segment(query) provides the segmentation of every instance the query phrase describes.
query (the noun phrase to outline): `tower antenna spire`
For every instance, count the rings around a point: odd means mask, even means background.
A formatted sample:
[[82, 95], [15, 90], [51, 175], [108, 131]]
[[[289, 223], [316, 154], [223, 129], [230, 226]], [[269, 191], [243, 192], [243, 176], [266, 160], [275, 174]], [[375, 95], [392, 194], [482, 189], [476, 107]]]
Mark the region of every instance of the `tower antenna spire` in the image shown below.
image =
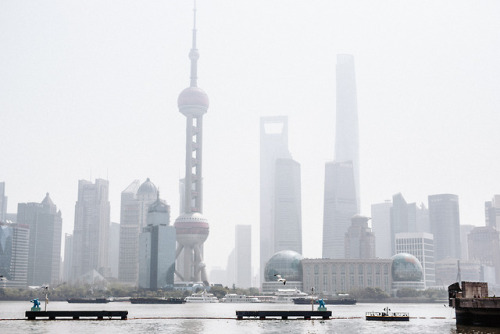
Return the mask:
[[191, 67], [190, 86], [193, 87], [197, 87], [197, 62], [199, 58], [199, 53], [196, 44], [196, 32], [197, 34], [196, 25], [196, 0], [194, 0], [193, 15], [193, 28], [192, 43], [192, 47], [189, 54], [189, 57], [191, 61]]

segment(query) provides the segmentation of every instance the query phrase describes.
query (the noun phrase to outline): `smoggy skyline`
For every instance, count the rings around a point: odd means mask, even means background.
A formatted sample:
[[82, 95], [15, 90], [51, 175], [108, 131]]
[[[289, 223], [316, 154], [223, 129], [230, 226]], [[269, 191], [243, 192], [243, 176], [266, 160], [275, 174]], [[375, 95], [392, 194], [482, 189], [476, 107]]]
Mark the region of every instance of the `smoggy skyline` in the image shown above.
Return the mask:
[[[287, 1], [198, 1], [198, 83], [210, 97], [210, 110], [204, 118], [204, 215], [210, 220], [210, 234], [205, 244], [205, 261], [209, 267], [224, 266], [234, 245], [234, 224], [252, 224], [253, 265], [257, 266], [259, 255], [259, 121], [262, 116], [288, 115], [290, 153], [301, 165], [303, 257], [321, 257], [324, 164], [334, 158], [336, 101], [335, 72], [336, 54], [352, 54], [355, 60], [359, 125], [361, 214], [370, 216], [370, 205], [390, 198], [400, 191], [408, 202], [427, 203], [427, 195], [445, 193], [458, 194], [461, 224], [484, 225], [484, 202], [500, 191], [496, 146], [500, 139], [500, 97], [497, 92], [500, 85], [500, 3], [493, 1], [407, 1], [305, 1]], [[179, 179], [184, 176], [185, 152], [185, 118], [177, 109], [177, 96], [189, 83], [189, 54], [192, 30], [192, 1], [155, 1], [144, 3], [125, 1], [2, 1], [0, 9], [0, 181], [5, 181], [9, 212], [16, 212], [18, 202], [41, 202], [47, 192], [63, 214], [63, 233], [72, 233], [79, 179], [108, 178], [110, 185], [111, 221], [120, 222], [120, 193], [134, 180], [150, 178], [172, 209], [172, 218], [179, 215]]]

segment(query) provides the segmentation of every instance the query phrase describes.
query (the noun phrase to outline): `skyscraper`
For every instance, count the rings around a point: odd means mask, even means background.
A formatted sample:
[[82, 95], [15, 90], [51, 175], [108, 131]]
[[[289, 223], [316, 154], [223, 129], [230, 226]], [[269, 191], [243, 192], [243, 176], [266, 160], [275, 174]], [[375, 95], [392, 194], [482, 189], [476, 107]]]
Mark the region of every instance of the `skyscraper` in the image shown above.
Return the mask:
[[156, 186], [148, 179], [142, 184], [137, 180], [133, 181], [121, 194], [120, 240], [119, 243], [119, 259], [118, 278], [121, 282], [135, 285], [138, 283], [139, 265], [139, 236], [142, 230], [146, 225], [147, 214], [149, 206], [157, 199], [158, 192]]
[[197, 87], [197, 64], [199, 53], [196, 44], [196, 8], [194, 8], [194, 20], [192, 40], [192, 46], [189, 56], [191, 63], [191, 75], [190, 86], [182, 91], [178, 98], [178, 109], [186, 118], [186, 151], [184, 189], [184, 211], [175, 221], [176, 234], [178, 245], [177, 254], [178, 268], [182, 268], [182, 272], [176, 271], [180, 280], [197, 282], [202, 281], [205, 285], [209, 285], [203, 260], [203, 245], [209, 234], [209, 227], [208, 220], [202, 215], [203, 207], [202, 149], [203, 145], [203, 115], [207, 112], [209, 105], [209, 100], [207, 95], [201, 88]]
[[429, 233], [419, 232], [413, 232], [409, 233], [397, 233], [395, 236], [395, 253], [407, 253], [416, 257], [420, 262], [422, 266], [425, 285], [429, 287], [435, 286], [435, 273], [434, 250], [434, 244], [433, 235]]
[[391, 256], [397, 253], [395, 246], [395, 236], [399, 233], [413, 233], [418, 232], [431, 233], [428, 210], [424, 204], [417, 205], [416, 203], [407, 203], [402, 194], [398, 192], [398, 194], [393, 195], [393, 202], [391, 210]]
[[62, 278], [63, 282], [69, 282], [71, 279], [71, 275], [73, 264], [72, 260], [73, 252], [73, 235], [71, 234], [65, 233], [64, 254], [63, 271]]
[[170, 206], [164, 201], [159, 199], [159, 194], [157, 200], [149, 206], [147, 217], [147, 225], [143, 228], [139, 238], [139, 287], [147, 289], [156, 290], [168, 286], [173, 287], [174, 282], [176, 241], [176, 232], [174, 227], [170, 225]]
[[480, 226], [471, 230], [468, 236], [468, 240], [469, 256], [470, 260], [478, 260], [483, 265], [489, 266], [494, 268], [496, 279], [496, 283], [500, 282], [500, 247], [499, 232], [493, 226]]
[[2, 282], [2, 287], [15, 287], [24, 288], [27, 284], [28, 261], [29, 245], [29, 226], [24, 224], [17, 224], [7, 223], [0, 221], [0, 275], [4, 277], [5, 281]]
[[7, 206], [7, 198], [5, 195], [5, 182], [0, 182], [0, 221], [6, 222]]
[[376, 256], [380, 258], [389, 258], [393, 255], [392, 251], [391, 234], [391, 227], [390, 214], [392, 206], [392, 202], [388, 200], [383, 203], [371, 204], [372, 229], [376, 239]]
[[408, 205], [401, 193], [393, 195], [393, 204], [391, 210], [391, 241], [392, 255], [396, 254], [395, 235], [399, 233], [414, 232], [409, 230], [408, 221]]
[[371, 218], [358, 215], [354, 215], [351, 219], [351, 225], [345, 235], [345, 257], [348, 259], [364, 259], [375, 258], [375, 235], [368, 226], [368, 220]]
[[341, 54], [337, 55], [336, 76], [336, 129], [334, 162], [328, 162], [325, 166], [324, 211], [323, 224], [323, 258], [345, 258], [344, 236], [350, 224], [351, 217], [359, 212], [360, 202], [359, 157], [359, 146], [356, 84], [354, 66], [354, 59], [352, 55]]
[[274, 230], [274, 252], [278, 252], [284, 250], [292, 250], [302, 254], [302, 235], [301, 212], [301, 173], [300, 164], [294, 160], [290, 159], [277, 159], [275, 166], [275, 182], [274, 207], [275, 211]]
[[262, 117], [260, 121], [260, 262], [261, 282], [266, 263], [277, 251], [290, 250], [302, 253], [301, 214], [301, 193], [300, 164], [293, 160], [288, 148], [288, 120], [286, 116], [276, 116], [272, 117]]
[[469, 260], [469, 256], [468, 254], [469, 250], [468, 245], [468, 236], [471, 231], [476, 227], [475, 225], [465, 224], [466, 225], [461, 224], [460, 227], [460, 235], [461, 255], [461, 259], [464, 260]]
[[104, 276], [109, 276], [109, 270], [107, 261], [108, 257], [108, 244], [110, 217], [109, 188], [109, 181], [101, 179], [96, 179], [95, 183], [85, 180], [79, 180], [78, 189], [78, 199], [75, 205], [75, 218], [73, 238], [73, 266], [71, 276], [72, 281], [80, 281], [83, 275], [91, 273], [95, 270]]
[[251, 225], [236, 225], [235, 230], [235, 258], [236, 274], [235, 272], [236, 280], [235, 278], [237, 287], [242, 288], [251, 288], [252, 271], [251, 266], [252, 262], [251, 251]]
[[490, 226], [494, 227], [497, 231], [500, 231], [500, 195], [494, 195], [491, 201], [489, 201], [485, 202], [485, 216], [486, 226]]
[[460, 228], [459, 209], [458, 196], [451, 194], [428, 195], [429, 209], [429, 217], [431, 228], [434, 238], [435, 260], [436, 262], [446, 258], [461, 259], [460, 238]]
[[341, 259], [345, 258], [345, 234], [350, 226], [351, 218], [358, 213], [358, 208], [356, 198], [353, 168], [352, 162], [328, 162], [325, 166], [324, 208], [323, 219], [323, 239], [322, 258]]
[[29, 245], [28, 268], [27, 281], [29, 285], [33, 285], [54, 284], [59, 282], [60, 268], [60, 258], [62, 231], [62, 222], [61, 213], [54, 204], [47, 193], [45, 197], [41, 203], [19, 203], [17, 214], [18, 223], [28, 225], [29, 227]]
[[359, 138], [358, 121], [357, 98], [356, 80], [355, 75], [354, 59], [353, 55], [345, 54], [337, 54], [336, 75], [336, 112], [335, 161], [340, 162], [351, 161], [353, 166], [353, 171], [356, 197], [358, 209], [360, 206], [360, 181], [359, 172], [360, 168], [359, 163]]
[[427, 208], [422, 202], [419, 206], [415, 203], [408, 203], [408, 214], [409, 226], [410, 230], [417, 232], [431, 233], [429, 218], [429, 213]]
[[119, 270], [119, 254], [120, 232], [120, 224], [112, 222], [110, 223], [109, 232], [108, 257], [108, 263], [110, 270], [110, 276], [114, 278], [118, 278]]

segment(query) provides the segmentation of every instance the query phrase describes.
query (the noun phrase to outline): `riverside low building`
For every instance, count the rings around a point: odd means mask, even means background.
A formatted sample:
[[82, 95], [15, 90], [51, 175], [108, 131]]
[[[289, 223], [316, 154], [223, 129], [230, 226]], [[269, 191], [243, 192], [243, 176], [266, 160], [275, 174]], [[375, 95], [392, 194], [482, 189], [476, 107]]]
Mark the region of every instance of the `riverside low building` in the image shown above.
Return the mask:
[[302, 259], [303, 285], [303, 291], [308, 292], [313, 288], [316, 293], [321, 293], [325, 295], [334, 295], [338, 293], [344, 293], [355, 289], [374, 288], [379, 288], [389, 294], [391, 294], [392, 281], [391, 270], [392, 259]]

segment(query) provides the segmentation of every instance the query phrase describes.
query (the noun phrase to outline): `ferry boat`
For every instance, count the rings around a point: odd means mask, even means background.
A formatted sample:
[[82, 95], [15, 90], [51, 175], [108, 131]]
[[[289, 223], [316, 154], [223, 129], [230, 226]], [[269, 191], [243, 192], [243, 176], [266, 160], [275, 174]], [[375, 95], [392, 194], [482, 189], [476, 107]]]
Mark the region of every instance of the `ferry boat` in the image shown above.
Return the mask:
[[207, 293], [205, 289], [203, 292], [199, 293], [195, 293], [190, 296], [186, 297], [185, 300], [186, 303], [217, 303], [219, 302], [218, 298], [213, 295], [212, 293]]
[[135, 298], [130, 298], [130, 302], [133, 304], [182, 304], [186, 301], [182, 298], [169, 298], [149, 297], [139, 297]]
[[278, 290], [275, 294], [276, 298], [271, 301], [274, 303], [293, 303], [293, 299], [295, 298], [299, 298], [308, 296], [307, 294], [297, 289], [278, 289]]
[[385, 308], [384, 308], [383, 312], [366, 312], [366, 320], [375, 321], [409, 321], [409, 313], [403, 312], [390, 312], [391, 310], [387, 307]]
[[260, 303], [261, 301], [256, 297], [252, 297], [244, 295], [232, 294], [226, 294], [221, 300], [221, 302], [228, 303]]

